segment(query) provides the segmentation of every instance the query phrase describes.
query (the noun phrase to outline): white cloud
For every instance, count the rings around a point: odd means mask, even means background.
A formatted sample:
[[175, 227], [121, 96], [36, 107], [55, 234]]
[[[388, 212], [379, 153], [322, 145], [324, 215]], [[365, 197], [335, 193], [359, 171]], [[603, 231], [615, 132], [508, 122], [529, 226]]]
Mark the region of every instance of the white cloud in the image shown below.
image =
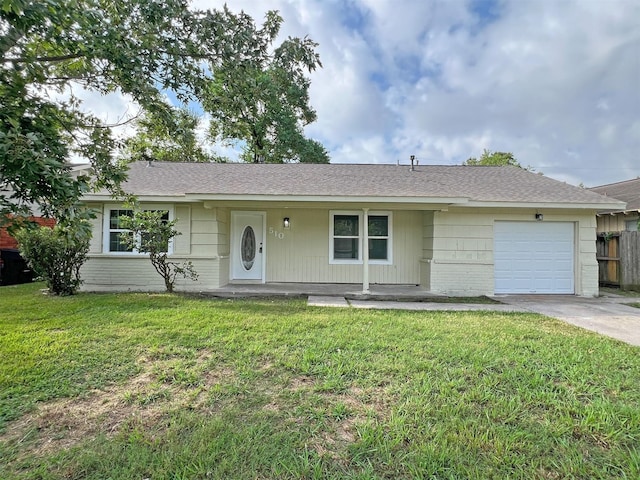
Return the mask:
[[[228, 3], [232, 11], [243, 9], [261, 23], [267, 9], [278, 9], [284, 20], [281, 38], [308, 35], [320, 44], [318, 48], [324, 68], [312, 74], [311, 102], [318, 113], [318, 121], [307, 128], [307, 133], [326, 144], [334, 162], [405, 162], [412, 153], [424, 162], [440, 164], [460, 163], [470, 156], [478, 156], [484, 148], [513, 152], [523, 165], [531, 165], [550, 176], [573, 183], [600, 184], [640, 175], [640, 124], [637, 119], [640, 106], [640, 3], [634, 0], [495, 0], [492, 12], [478, 12], [470, 1], [462, 0], [417, 2], [410, 0], [274, 0], [268, 3], [256, 0], [237, 0]], [[217, 8], [225, 2], [195, 1], [194, 7]]]

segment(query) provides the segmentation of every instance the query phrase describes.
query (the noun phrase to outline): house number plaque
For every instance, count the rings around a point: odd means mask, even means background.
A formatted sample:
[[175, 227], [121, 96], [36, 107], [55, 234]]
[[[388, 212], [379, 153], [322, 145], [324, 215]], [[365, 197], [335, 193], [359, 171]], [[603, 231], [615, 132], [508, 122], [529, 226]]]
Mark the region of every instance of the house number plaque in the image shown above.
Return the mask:
[[281, 240], [285, 238], [285, 233], [281, 231], [274, 229], [274, 227], [269, 227], [268, 233], [278, 239]]

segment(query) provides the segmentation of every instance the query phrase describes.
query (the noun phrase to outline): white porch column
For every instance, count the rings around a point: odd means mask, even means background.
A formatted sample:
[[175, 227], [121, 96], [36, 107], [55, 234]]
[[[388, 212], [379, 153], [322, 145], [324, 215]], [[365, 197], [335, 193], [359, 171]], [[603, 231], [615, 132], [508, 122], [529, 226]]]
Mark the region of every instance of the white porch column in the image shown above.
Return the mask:
[[368, 237], [368, 208], [363, 208], [363, 250], [362, 254], [363, 262], [363, 294], [370, 294], [369, 285], [369, 260]]

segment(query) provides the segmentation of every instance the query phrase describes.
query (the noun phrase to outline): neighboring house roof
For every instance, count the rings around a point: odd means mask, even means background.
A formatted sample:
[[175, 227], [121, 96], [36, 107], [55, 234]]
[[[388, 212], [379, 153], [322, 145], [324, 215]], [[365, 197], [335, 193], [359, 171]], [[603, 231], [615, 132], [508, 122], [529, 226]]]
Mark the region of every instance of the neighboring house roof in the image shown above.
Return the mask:
[[[136, 162], [131, 164], [127, 181], [123, 184], [124, 190], [140, 197], [158, 200], [163, 198], [178, 201], [181, 196], [186, 201], [207, 200], [324, 201], [374, 201], [385, 202], [466, 204], [475, 206], [501, 204], [538, 204], [552, 207], [571, 206], [596, 209], [623, 208], [623, 203], [583, 189], [515, 167], [420, 165], [412, 171], [409, 166], [352, 164], [281, 164], [205, 163]], [[85, 195], [87, 199], [106, 200], [106, 192]]]
[[625, 212], [635, 211], [640, 213], [640, 177], [635, 179], [609, 184], [594, 187], [589, 190], [627, 203], [626, 209], [620, 209], [609, 212], [610, 213]]

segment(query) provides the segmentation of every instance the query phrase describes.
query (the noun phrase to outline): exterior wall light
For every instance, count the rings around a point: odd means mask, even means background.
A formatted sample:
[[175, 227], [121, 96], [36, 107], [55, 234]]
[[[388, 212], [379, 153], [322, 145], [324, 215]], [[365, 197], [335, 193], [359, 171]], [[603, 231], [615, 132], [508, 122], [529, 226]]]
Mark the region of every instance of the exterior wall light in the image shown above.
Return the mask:
[[284, 217], [283, 220], [283, 226], [285, 229], [289, 229], [290, 227], [290, 218], [288, 217]]
[[535, 219], [538, 221], [542, 221], [543, 219], [543, 214], [541, 213], [536, 213], [535, 215]]

